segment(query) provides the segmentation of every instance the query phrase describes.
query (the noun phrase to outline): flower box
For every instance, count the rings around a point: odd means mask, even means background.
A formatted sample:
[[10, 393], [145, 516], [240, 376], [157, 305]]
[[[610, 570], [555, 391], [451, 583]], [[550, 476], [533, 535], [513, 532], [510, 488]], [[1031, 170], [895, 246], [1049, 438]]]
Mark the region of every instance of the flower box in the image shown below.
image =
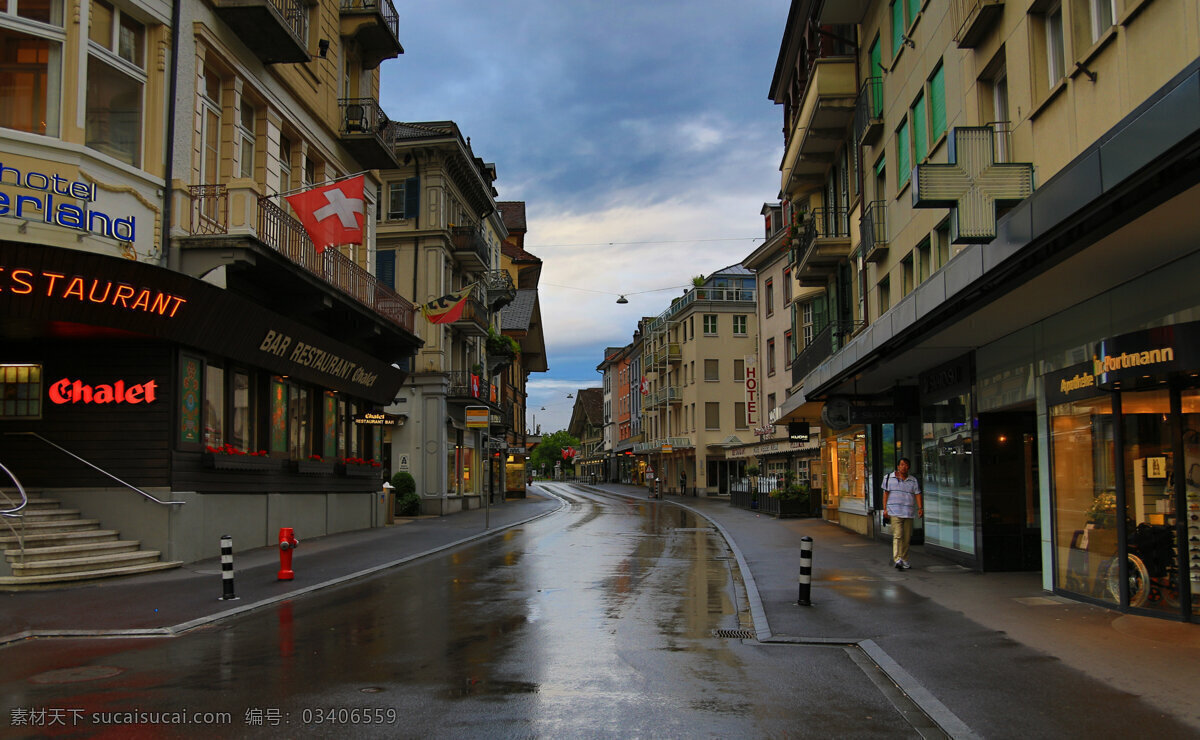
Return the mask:
[[216, 470], [252, 472], [260, 473], [278, 470], [278, 461], [268, 456], [263, 456], [206, 452], [201, 455], [205, 467]]
[[334, 473], [334, 463], [331, 461], [315, 460], [295, 460], [292, 464], [295, 473], [309, 475], [330, 475]]
[[380, 477], [382, 474], [382, 468], [377, 465], [373, 465], [366, 463], [354, 463], [347, 462], [338, 464], [339, 472], [346, 477], [354, 477], [363, 478]]

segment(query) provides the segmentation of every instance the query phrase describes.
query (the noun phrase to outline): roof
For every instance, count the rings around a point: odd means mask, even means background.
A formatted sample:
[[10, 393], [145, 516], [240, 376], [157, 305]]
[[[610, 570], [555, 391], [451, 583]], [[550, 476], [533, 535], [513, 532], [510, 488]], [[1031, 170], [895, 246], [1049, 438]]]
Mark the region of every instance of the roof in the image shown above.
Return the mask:
[[518, 263], [525, 262], [542, 262], [539, 258], [525, 250], [524, 248], [506, 240], [501, 246], [502, 252], [505, 256]]
[[512, 302], [500, 309], [501, 331], [525, 331], [529, 329], [530, 324], [537, 301], [538, 295], [536, 290], [517, 290], [516, 295]]
[[603, 424], [603, 388], [587, 388], [577, 390], [576, 405], [581, 409], [588, 423], [598, 426]]
[[527, 225], [525, 207], [526, 205], [524, 201], [497, 201], [497, 207], [500, 212], [506, 227], [511, 231], [527, 231]]

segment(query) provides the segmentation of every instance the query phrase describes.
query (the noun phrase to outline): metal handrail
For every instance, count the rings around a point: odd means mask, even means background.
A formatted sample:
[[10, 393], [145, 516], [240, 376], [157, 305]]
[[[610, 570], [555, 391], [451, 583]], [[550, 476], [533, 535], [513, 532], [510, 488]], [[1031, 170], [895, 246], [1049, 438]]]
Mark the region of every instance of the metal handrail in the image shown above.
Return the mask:
[[188, 502], [182, 501], [163, 501], [127, 482], [57, 444], [34, 432], [8, 432], [7, 435], [31, 436], [53, 447], [99, 472], [126, 487], [140, 494], [144, 497], [156, 503], [163, 505], [181, 505]]
[[[21, 495], [21, 503], [14, 508], [7, 508], [0, 511], [0, 517], [3, 517], [4, 523], [17, 539], [18, 549], [18, 562], [24, 565], [24, 556], [25, 552], [24, 541], [25, 518], [21, 512], [26, 506], [28, 502], [28, 497], [26, 492], [17, 477], [7, 467], [0, 463], [0, 469], [11, 478]], [[20, 519], [21, 531], [17, 530], [8, 519]], [[5, 500], [9, 499], [7, 493], [0, 492], [4, 494]]]

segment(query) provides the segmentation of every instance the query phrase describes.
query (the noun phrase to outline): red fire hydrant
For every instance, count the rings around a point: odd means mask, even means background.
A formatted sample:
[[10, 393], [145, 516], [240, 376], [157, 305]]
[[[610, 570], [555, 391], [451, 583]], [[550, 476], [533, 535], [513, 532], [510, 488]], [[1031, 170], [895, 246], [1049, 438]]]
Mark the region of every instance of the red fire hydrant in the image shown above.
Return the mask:
[[293, 550], [299, 545], [299, 540], [294, 536], [293, 528], [287, 527], [282, 527], [279, 532], [279, 543], [281, 563], [281, 568], [278, 573], [278, 580], [290, 580], [294, 579], [294, 572], [292, 569]]

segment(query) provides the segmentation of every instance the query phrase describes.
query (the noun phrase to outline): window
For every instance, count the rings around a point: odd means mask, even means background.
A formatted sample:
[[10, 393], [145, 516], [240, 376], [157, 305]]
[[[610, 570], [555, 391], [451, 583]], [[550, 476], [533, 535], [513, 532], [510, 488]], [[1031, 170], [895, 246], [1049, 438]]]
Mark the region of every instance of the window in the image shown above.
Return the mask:
[[0, 366], [0, 419], [36, 419], [41, 417], [42, 381], [42, 366], [37, 364], [8, 364]]
[[934, 270], [932, 262], [932, 255], [930, 238], [925, 238], [916, 248], [916, 259], [917, 279], [918, 283], [924, 282]]
[[695, 361], [691, 361], [690, 366], [690, 372], [691, 382], [694, 384], [696, 381], [696, 376], [697, 378], [695, 367]]
[[243, 98], [239, 118], [237, 135], [239, 140], [240, 158], [240, 177], [253, 179], [255, 164], [254, 160], [255, 150], [255, 126], [256, 112], [251, 102]]
[[896, 131], [897, 165], [898, 188], [902, 188], [908, 181], [910, 177], [910, 166], [911, 146], [910, 142], [908, 120], [904, 119], [900, 124]]
[[87, 75], [87, 94], [85, 132], [87, 146], [131, 165], [141, 166], [143, 88], [146, 81], [144, 58], [145, 26], [122, 11], [102, 0], [92, 0], [90, 18]]
[[396, 286], [395, 283], [395, 277], [396, 251], [393, 249], [378, 249], [376, 256], [376, 275], [379, 282], [383, 285], [394, 290]]
[[733, 332], [734, 336], [746, 336], [747, 332], [747, 315], [736, 315], [732, 316]]
[[291, 189], [292, 181], [292, 145], [290, 140], [285, 136], [281, 136], [278, 155], [280, 168], [280, 175], [279, 192], [286, 192]]
[[[773, 315], [774, 311], [774, 290], [773, 279], [769, 278], [765, 282], [765, 315], [769, 317]], [[737, 332], [737, 322], [735, 316], [735, 335]]]
[[919, 163], [924, 160], [928, 150], [927, 133], [927, 122], [925, 114], [926, 107], [923, 93], [917, 96], [910, 110], [910, 120], [912, 124], [913, 152], [913, 163]]
[[224, 434], [225, 422], [225, 398], [224, 371], [221, 367], [211, 364], [206, 364], [205, 369], [204, 414], [203, 412], [204, 446], [211, 448], [221, 448], [226, 442]]
[[717, 322], [718, 316], [713, 314], [705, 314], [703, 317], [703, 333], [707, 336], [714, 336], [718, 333]]
[[[201, 184], [216, 184], [219, 180], [221, 121], [221, 105], [220, 101], [221, 83], [220, 78], [212, 69], [204, 69], [203, 86], [200, 99], [201, 109], [201, 119], [200, 142], [201, 154], [199, 164], [199, 179]], [[211, 205], [215, 207], [215, 202]]]
[[715, 402], [705, 402], [705, 426], [706, 430], [720, 430], [720, 422], [719, 403]]
[[792, 300], [792, 278], [790, 269], [785, 269], [783, 276], [783, 300], [785, 306], [790, 304]]
[[769, 411], [773, 411], [776, 407], [776, 394], [771, 393], [767, 395], [767, 403], [766, 407]]
[[1055, 2], [1047, 8], [1042, 18], [1042, 24], [1045, 30], [1045, 60], [1046, 80], [1049, 84], [1048, 90], [1056, 85], [1066, 72], [1067, 65], [1066, 58], [1066, 49], [1063, 45], [1062, 30], [1062, 6], [1059, 2]]
[[[56, 137], [59, 131], [63, 31], [59, 28], [35, 28], [33, 24], [23, 23], [21, 31], [0, 26], [0, 127]], [[14, 4], [10, 1], [0, 3], [0, 23], [4, 23], [7, 15], [15, 15], [61, 26], [61, 7], [59, 2]]]
[[231, 403], [231, 420], [229, 442], [241, 450], [250, 451], [257, 450], [255, 415], [256, 409], [251, 377], [247, 371], [235, 370], [232, 374]]
[[772, 375], [776, 372], [775, 353], [775, 338], [770, 338], [767, 342], [767, 375]]
[[938, 262], [939, 266], [944, 266], [949, 260], [951, 256], [950, 252], [951, 250], [949, 229], [949, 225], [948, 221], [944, 221], [935, 229], [935, 237], [937, 245]]
[[914, 255], [911, 253], [901, 261], [902, 280], [901, 289], [901, 297], [906, 296], [913, 291], [914, 268]]
[[793, 332], [789, 330], [785, 332], [785, 350], [786, 354], [785, 359], [786, 360], [785, 365], [790, 366], [792, 361], [796, 355], [796, 349]]
[[733, 380], [737, 382], [745, 382], [745, 361], [742, 359], [734, 359], [734, 371]]
[[809, 302], [802, 305], [801, 318], [804, 345], [805, 349], [812, 341], [814, 336], [814, 319], [813, 304]]
[[744, 402], [735, 402], [735, 421], [734, 425], [735, 429], [743, 430], [749, 428], [747, 412], [747, 404]]
[[405, 198], [405, 182], [393, 182], [388, 185], [389, 190], [388, 207], [388, 220], [396, 220], [405, 218], [405, 212], [404, 208]]
[[878, 287], [879, 306], [878, 310], [880, 315], [886, 312], [890, 306], [890, 278], [886, 276], [880, 280]]
[[705, 381], [719, 381], [719, 361], [716, 359], [706, 359], [704, 362]]
[[1116, 15], [1114, 6], [1115, 0], [1088, 0], [1088, 9], [1090, 17], [1091, 42], [1095, 44], [1114, 24], [1114, 20]]
[[907, 27], [905, 12], [906, 0], [893, 0], [890, 7], [891, 25], [891, 39], [893, 56], [897, 56], [903, 48], [903, 41]]

